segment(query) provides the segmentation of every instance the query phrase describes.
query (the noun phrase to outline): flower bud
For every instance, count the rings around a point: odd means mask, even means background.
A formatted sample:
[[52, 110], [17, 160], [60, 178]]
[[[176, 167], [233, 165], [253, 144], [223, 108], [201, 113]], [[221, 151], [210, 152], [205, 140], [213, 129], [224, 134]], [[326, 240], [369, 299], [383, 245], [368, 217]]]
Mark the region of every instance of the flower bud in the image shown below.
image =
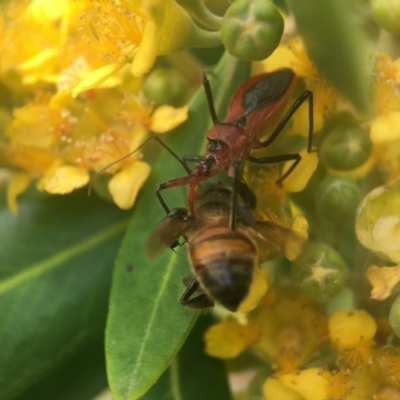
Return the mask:
[[182, 105], [187, 100], [188, 88], [188, 84], [184, 77], [175, 70], [155, 69], [145, 79], [143, 87], [143, 92], [147, 98], [155, 103], [155, 106], [166, 104], [176, 106]]
[[348, 270], [346, 265], [339, 253], [329, 246], [323, 244], [309, 243], [302, 253], [292, 264], [291, 274], [294, 282], [303, 293], [308, 296], [319, 301], [327, 301], [339, 293], [345, 285], [348, 277]]
[[396, 34], [400, 34], [400, 0], [371, 0], [372, 12], [372, 16], [377, 23], [384, 29], [392, 33]]
[[320, 184], [315, 193], [317, 209], [321, 215], [325, 217], [336, 225], [341, 226], [353, 220], [357, 206], [361, 200], [361, 196], [359, 188], [351, 178], [345, 176], [331, 175], [327, 175]]
[[279, 43], [283, 32], [284, 22], [282, 17], [278, 10], [270, 0], [236, 0], [228, 9], [224, 16], [222, 23], [221, 32], [222, 40], [228, 52], [239, 59], [251, 61], [257, 61], [267, 58], [277, 47]]
[[383, 259], [397, 263], [400, 263], [400, 177], [390, 184], [376, 188], [365, 197], [360, 204], [356, 212], [356, 233], [359, 240], [363, 245]]
[[371, 153], [372, 147], [372, 143], [367, 132], [357, 126], [337, 126], [330, 132], [323, 142], [320, 149], [320, 157], [321, 161], [326, 167], [338, 170], [350, 170], [358, 167], [367, 161]]

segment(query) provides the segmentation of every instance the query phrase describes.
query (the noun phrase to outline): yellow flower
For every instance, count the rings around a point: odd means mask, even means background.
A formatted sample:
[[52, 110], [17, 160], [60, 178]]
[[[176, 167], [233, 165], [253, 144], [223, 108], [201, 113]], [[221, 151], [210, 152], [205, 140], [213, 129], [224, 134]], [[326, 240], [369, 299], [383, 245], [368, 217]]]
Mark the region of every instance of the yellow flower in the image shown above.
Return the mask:
[[215, 45], [220, 43], [219, 33], [203, 30], [194, 23], [189, 14], [183, 7], [173, 0], [152, 0], [148, 1], [136, 0], [126, 1], [98, 0], [92, 3], [91, 8], [84, 13], [83, 18], [86, 30], [85, 39], [89, 46], [93, 46], [102, 54], [109, 64], [91, 72], [73, 89], [72, 93], [75, 98], [79, 93], [98, 86], [127, 63], [131, 62], [131, 70], [134, 76], [139, 77], [150, 71], [155, 61], [157, 56], [168, 54], [183, 50], [189, 47], [202, 47]]
[[271, 292], [264, 296], [257, 308], [249, 313], [243, 324], [232, 316], [226, 318], [216, 325], [212, 326], [206, 333], [205, 337], [206, 349], [207, 354], [222, 358], [234, 358], [250, 345], [262, 356], [272, 362], [274, 367], [279, 369], [279, 374], [294, 371], [310, 358], [325, 341], [326, 335], [325, 318], [311, 302], [295, 294]]
[[268, 293], [257, 308], [249, 314], [248, 319], [250, 324], [254, 324], [260, 327], [262, 332], [258, 341], [254, 344], [254, 348], [262, 355], [272, 362], [282, 373], [295, 370], [306, 362], [318, 349], [324, 342], [326, 338], [326, 333], [325, 318], [319, 309], [310, 301], [295, 293], [282, 292], [278, 293], [277, 299], [273, 300], [273, 293]]
[[329, 320], [329, 336], [332, 343], [337, 352], [351, 365], [364, 366], [368, 364], [372, 357], [372, 353], [373, 339], [377, 330], [377, 326], [373, 318], [365, 310], [358, 310], [348, 311], [338, 310], [332, 314]]
[[[52, 97], [39, 95], [36, 101], [22, 107], [14, 109], [14, 118], [10, 121], [6, 130], [8, 145], [3, 147], [4, 158], [11, 167], [25, 171], [30, 180], [39, 178], [37, 188], [53, 194], [64, 194], [86, 185], [89, 181], [91, 172], [97, 172], [109, 166], [108, 172], [114, 175], [108, 183], [109, 191], [115, 203], [122, 208], [130, 208], [136, 199], [137, 194], [150, 172], [150, 167], [141, 160], [142, 154], [137, 152], [118, 163], [114, 163], [131, 152], [144, 142], [152, 126], [157, 128], [158, 134], [171, 129], [186, 119], [188, 111], [187, 106], [178, 109], [162, 106], [157, 110], [140, 94], [122, 94], [115, 87], [92, 92], [85, 102], [72, 100], [61, 101], [58, 92]], [[10, 181], [8, 199], [10, 207], [16, 211], [16, 196], [23, 191], [20, 181]]]
[[214, 325], [207, 330], [204, 337], [205, 343], [205, 352], [210, 356], [227, 359], [236, 357], [250, 345], [256, 341], [260, 334], [260, 330], [256, 325], [250, 324], [241, 324], [232, 316], [228, 316], [216, 325]]

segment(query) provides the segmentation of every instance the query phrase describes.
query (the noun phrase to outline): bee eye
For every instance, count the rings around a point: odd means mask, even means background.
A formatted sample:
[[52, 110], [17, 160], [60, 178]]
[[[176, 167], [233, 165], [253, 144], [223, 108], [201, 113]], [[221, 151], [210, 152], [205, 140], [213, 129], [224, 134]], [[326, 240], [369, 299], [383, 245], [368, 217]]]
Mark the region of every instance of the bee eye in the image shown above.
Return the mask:
[[223, 141], [218, 139], [216, 140], [212, 139], [214, 140], [209, 140], [208, 146], [208, 150], [212, 153], [214, 153], [220, 150], [226, 144]]

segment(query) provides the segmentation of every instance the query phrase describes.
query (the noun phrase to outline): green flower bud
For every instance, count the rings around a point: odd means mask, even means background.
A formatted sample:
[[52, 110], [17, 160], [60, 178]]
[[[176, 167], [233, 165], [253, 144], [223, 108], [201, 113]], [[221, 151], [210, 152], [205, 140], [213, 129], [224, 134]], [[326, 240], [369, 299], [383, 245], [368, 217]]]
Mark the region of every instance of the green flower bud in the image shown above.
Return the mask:
[[187, 99], [189, 86], [184, 77], [178, 71], [171, 69], [154, 69], [145, 79], [143, 87], [143, 92], [148, 99], [154, 102], [156, 106], [166, 104], [174, 106], [180, 106], [184, 104]]
[[356, 209], [361, 200], [361, 196], [359, 188], [351, 178], [345, 176], [331, 175], [327, 175], [320, 184], [315, 193], [316, 199], [316, 203], [319, 213], [338, 226], [344, 225], [354, 219]]
[[379, 187], [370, 192], [361, 202], [356, 212], [356, 234], [360, 242], [367, 248], [383, 259], [397, 263], [400, 263], [400, 177], [388, 185]]
[[372, 12], [372, 16], [377, 23], [384, 29], [392, 33], [396, 34], [400, 34], [400, 0], [371, 0]]
[[320, 150], [320, 160], [326, 167], [338, 170], [350, 170], [358, 167], [367, 161], [371, 153], [372, 147], [372, 143], [367, 132], [359, 127], [357, 126], [338, 126], [331, 131], [322, 143]]
[[348, 270], [346, 265], [339, 253], [329, 246], [322, 244], [308, 243], [302, 253], [292, 264], [291, 274], [294, 282], [303, 293], [308, 296], [319, 301], [326, 301], [337, 295], [343, 288], [347, 282], [348, 274]]
[[278, 46], [283, 32], [284, 22], [282, 17], [278, 10], [270, 0], [236, 0], [228, 9], [224, 16], [222, 23], [221, 32], [222, 40], [228, 52], [239, 59], [251, 61], [261, 60], [267, 58]]

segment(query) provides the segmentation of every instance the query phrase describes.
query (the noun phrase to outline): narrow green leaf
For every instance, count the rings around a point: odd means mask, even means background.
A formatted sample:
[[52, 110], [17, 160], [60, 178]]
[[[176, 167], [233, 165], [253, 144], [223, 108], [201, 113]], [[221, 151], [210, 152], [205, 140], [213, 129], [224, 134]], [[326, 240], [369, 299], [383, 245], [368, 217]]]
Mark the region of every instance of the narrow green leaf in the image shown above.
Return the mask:
[[155, 384], [140, 400], [227, 400], [231, 399], [230, 391], [227, 380], [227, 375], [224, 364], [221, 360], [207, 356], [204, 351], [204, 347], [203, 336], [205, 331], [214, 321], [210, 315], [205, 315], [199, 317], [193, 329], [184, 344], [175, 357], [169, 367]]
[[104, 336], [102, 335], [90, 342], [81, 350], [55, 370], [15, 399], [18, 400], [90, 400], [102, 391], [107, 388], [107, 381], [105, 365], [104, 342]]
[[115, 206], [87, 196], [83, 191], [67, 196], [50, 196], [43, 199], [26, 198], [21, 201], [19, 215], [14, 217], [4, 205], [0, 210], [0, 317], [0, 399], [10, 399], [58, 366], [67, 357], [76, 351], [95, 335], [99, 335], [104, 330], [112, 268], [118, 247], [128, 223], [127, 213], [117, 210]]
[[[145, 239], [149, 233], [164, 216], [163, 212], [154, 195], [154, 190], [157, 185], [170, 179], [185, 175], [185, 170], [164, 150], [161, 155], [153, 164], [153, 172], [141, 194], [135, 208], [133, 219], [119, 254], [114, 275], [106, 337], [106, 354], [109, 383], [116, 400], [136, 399], [143, 395], [160, 376], [167, 367], [183, 342], [195, 321], [197, 314], [181, 306], [178, 300], [183, 290], [181, 277], [190, 273], [185, 247], [176, 252], [167, 251], [160, 257], [150, 261], [144, 249]], [[189, 120], [170, 135], [168, 144], [179, 156], [200, 154], [203, 149], [205, 138], [204, 132], [210, 124], [206, 99], [202, 89], [200, 89], [190, 104]], [[228, 102], [234, 90], [249, 75], [249, 65], [225, 55], [211, 78], [216, 108], [222, 118], [225, 113]], [[180, 188], [165, 191], [165, 197], [171, 207], [186, 206], [184, 191]]]
[[363, 14], [357, 9], [354, 1], [344, 0], [286, 0], [289, 9], [294, 14], [299, 32], [306, 45], [309, 54], [320, 70], [332, 84], [346, 96], [361, 111], [367, 114], [370, 112], [369, 95], [369, 86], [372, 68], [370, 55], [371, 51], [371, 45], [366, 30], [366, 24], [363, 20]]

